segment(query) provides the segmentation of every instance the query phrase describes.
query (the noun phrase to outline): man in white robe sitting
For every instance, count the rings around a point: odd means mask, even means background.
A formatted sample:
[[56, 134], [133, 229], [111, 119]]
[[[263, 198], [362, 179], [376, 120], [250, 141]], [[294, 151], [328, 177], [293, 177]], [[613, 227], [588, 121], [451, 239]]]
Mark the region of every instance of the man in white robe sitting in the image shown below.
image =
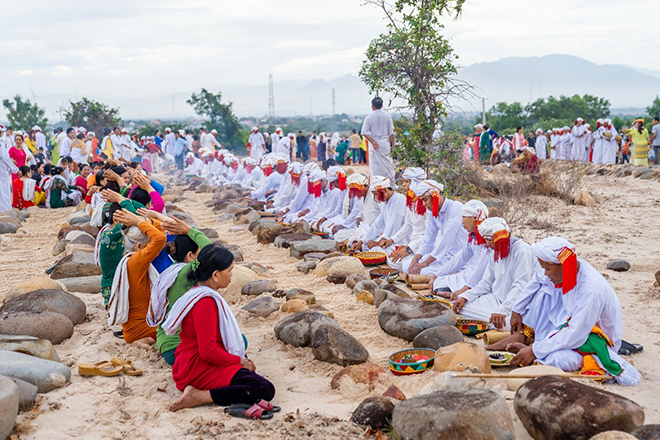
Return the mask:
[[347, 188], [346, 183], [347, 181], [345, 171], [339, 166], [330, 166], [327, 170], [326, 174], [327, 184], [327, 188], [324, 188], [323, 197], [319, 210], [315, 216], [310, 220], [310, 226], [318, 231], [322, 231], [322, 226], [329, 218], [333, 218], [341, 214], [343, 205], [344, 197]]
[[336, 241], [341, 242], [346, 241], [358, 228], [357, 218], [363, 211], [365, 197], [368, 191], [368, 179], [365, 175], [358, 173], [354, 173], [346, 179], [348, 191], [345, 192], [344, 199], [342, 203], [342, 210], [340, 214], [326, 220], [321, 226], [321, 230], [330, 234]]

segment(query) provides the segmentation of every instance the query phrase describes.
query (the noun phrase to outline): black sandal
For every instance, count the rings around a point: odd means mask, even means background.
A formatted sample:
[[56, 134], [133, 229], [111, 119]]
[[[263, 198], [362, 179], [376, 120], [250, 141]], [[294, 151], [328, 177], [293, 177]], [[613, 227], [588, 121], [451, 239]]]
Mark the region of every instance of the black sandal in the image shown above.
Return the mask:
[[273, 413], [256, 404], [252, 405], [252, 406], [244, 404], [233, 404], [229, 407], [225, 408], [224, 412], [229, 415], [233, 417], [249, 419], [266, 420], [273, 418]]

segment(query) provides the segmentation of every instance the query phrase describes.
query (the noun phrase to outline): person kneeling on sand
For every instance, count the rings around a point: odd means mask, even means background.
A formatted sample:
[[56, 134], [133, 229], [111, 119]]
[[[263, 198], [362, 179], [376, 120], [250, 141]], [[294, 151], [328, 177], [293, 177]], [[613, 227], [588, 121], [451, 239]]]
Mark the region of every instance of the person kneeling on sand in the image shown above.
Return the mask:
[[226, 288], [231, 280], [233, 265], [233, 254], [226, 249], [216, 245], [208, 245], [201, 250], [188, 276], [190, 281], [197, 284], [177, 301], [162, 326], [166, 334], [173, 335], [180, 328], [181, 342], [176, 350], [176, 359], [172, 370], [174, 382], [183, 395], [170, 406], [170, 410], [175, 411], [211, 403], [230, 407], [225, 411], [234, 416], [260, 419], [271, 418], [273, 413], [280, 409], [269, 403], [275, 395], [275, 389], [271, 382], [256, 373], [256, 365], [246, 357], [246, 345], [235, 317], [226, 301], [217, 290]]

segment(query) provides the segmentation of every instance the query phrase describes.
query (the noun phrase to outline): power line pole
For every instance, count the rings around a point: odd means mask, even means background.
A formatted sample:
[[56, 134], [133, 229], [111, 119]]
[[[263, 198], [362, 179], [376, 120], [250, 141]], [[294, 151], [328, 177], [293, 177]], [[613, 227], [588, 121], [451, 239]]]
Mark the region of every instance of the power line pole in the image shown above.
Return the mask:
[[482, 98], [482, 124], [486, 124], [486, 119], [485, 102], [485, 98]]
[[335, 90], [333, 87], [332, 92], [332, 115], [334, 116], [336, 114], [335, 107]]
[[269, 117], [272, 117], [271, 118], [275, 116], [274, 97], [273, 76], [272, 74], [269, 74]]

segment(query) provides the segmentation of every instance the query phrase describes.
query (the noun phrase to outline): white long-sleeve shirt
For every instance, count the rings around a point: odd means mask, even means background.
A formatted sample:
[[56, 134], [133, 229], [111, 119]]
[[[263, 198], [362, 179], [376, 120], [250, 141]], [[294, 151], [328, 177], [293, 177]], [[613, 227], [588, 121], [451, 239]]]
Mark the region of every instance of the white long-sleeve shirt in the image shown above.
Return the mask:
[[438, 277], [452, 274], [461, 271], [467, 286], [472, 287], [476, 286], [481, 280], [490, 260], [493, 260], [493, 251], [485, 245], [478, 245], [475, 240], [468, 240], [465, 246], [458, 252], [446, 263], [439, 268], [434, 274]]
[[467, 232], [462, 225], [461, 203], [447, 198], [446, 197], [436, 219], [430, 212], [426, 222], [426, 231], [420, 247], [416, 253], [423, 257], [429, 253], [439, 264], [449, 260], [455, 254], [461, 250], [467, 239]]
[[536, 151], [536, 154], [539, 159], [543, 160], [547, 158], [547, 145], [548, 141], [545, 135], [541, 135], [536, 137], [535, 147]]
[[324, 192], [324, 200], [320, 203], [318, 212], [312, 217], [312, 222], [317, 221], [325, 217], [326, 219], [334, 217], [341, 213], [343, 200], [345, 191], [342, 191], [338, 188], [334, 188]]
[[35, 139], [37, 151], [39, 148], [43, 148], [45, 152], [46, 150], [46, 137], [41, 131], [35, 133]]
[[480, 282], [474, 287], [459, 296], [465, 298], [468, 302], [482, 295], [495, 295], [500, 304], [499, 309], [491, 312], [509, 316], [514, 305], [518, 300], [523, 290], [531, 278], [534, 271], [539, 268], [539, 264], [529, 245], [521, 239], [511, 237], [510, 252], [506, 259], [495, 262], [494, 258], [489, 260], [486, 270]]
[[405, 214], [407, 210], [406, 203], [406, 197], [399, 193], [394, 193], [386, 203], [380, 203], [381, 207], [380, 213], [373, 224], [369, 228], [362, 239], [364, 246], [370, 241], [378, 239], [382, 237], [391, 237], [402, 227], [405, 219]]
[[67, 137], [63, 139], [62, 143], [60, 145], [59, 152], [59, 156], [62, 157], [70, 156], [71, 154], [71, 147], [72, 141], [67, 135]]
[[390, 238], [393, 240], [395, 245], [407, 245], [415, 253], [416, 253], [422, 242], [425, 235], [428, 212], [423, 215], [418, 214], [407, 208], [403, 227]]
[[572, 290], [561, 296], [562, 302], [565, 310], [570, 319], [569, 325], [547, 338], [533, 343], [532, 349], [537, 358], [541, 359], [553, 352], [564, 349], [574, 350], [585, 343], [592, 329], [596, 325], [607, 335], [614, 344], [613, 351], [617, 352], [621, 345], [622, 325], [623, 327], [621, 305], [613, 289], [600, 273], [585, 261], [578, 259], [580, 266], [578, 272], [576, 285]]

